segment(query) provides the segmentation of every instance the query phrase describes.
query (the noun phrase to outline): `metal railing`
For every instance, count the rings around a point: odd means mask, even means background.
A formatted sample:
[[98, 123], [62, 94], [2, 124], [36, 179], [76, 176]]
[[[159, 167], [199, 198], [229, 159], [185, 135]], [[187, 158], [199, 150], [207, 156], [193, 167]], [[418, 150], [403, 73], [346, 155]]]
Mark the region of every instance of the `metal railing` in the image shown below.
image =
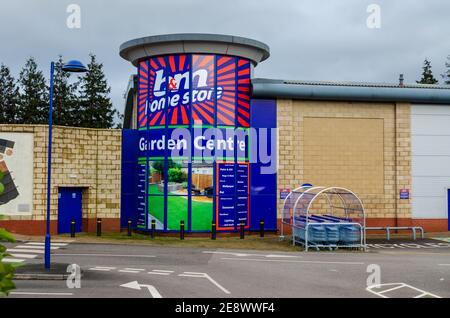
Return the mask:
[[421, 239], [424, 239], [424, 229], [421, 227], [391, 227], [387, 226], [389, 227], [365, 227], [366, 231], [369, 230], [381, 230], [386, 232], [386, 239], [389, 241], [391, 238], [391, 230], [410, 230], [412, 233], [413, 240], [415, 240], [417, 239], [416, 232], [419, 231], [420, 231], [421, 237]]

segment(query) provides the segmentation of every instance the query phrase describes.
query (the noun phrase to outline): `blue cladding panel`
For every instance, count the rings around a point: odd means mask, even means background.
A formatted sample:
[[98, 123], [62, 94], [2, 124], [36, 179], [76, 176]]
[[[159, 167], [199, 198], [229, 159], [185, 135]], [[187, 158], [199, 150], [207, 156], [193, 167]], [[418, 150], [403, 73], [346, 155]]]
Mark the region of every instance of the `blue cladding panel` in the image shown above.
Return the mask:
[[136, 165], [138, 153], [138, 142], [139, 132], [136, 130], [122, 130], [122, 167], [121, 190], [121, 227], [123, 228], [127, 227], [127, 223], [128, 219], [132, 219], [134, 225], [136, 221], [136, 181], [135, 179], [137, 174], [136, 169]]
[[448, 189], [448, 200], [447, 198], [448, 202], [448, 229], [450, 232], [450, 189]]
[[[268, 165], [259, 162], [257, 163], [251, 163], [250, 172], [250, 182], [251, 190], [250, 207], [251, 211], [250, 216], [250, 229], [255, 231], [259, 230], [259, 221], [264, 218], [266, 230], [277, 230], [277, 183], [276, 166], [274, 169], [275, 173], [265, 174], [261, 173], [261, 168]], [[137, 205], [139, 201], [137, 197], [137, 191], [136, 187], [138, 175], [137, 167], [138, 157], [145, 156], [145, 153], [139, 153], [139, 135], [143, 133], [136, 130], [123, 130], [122, 137], [122, 185], [121, 208], [121, 226], [126, 227], [128, 218], [133, 219], [133, 225], [136, 226], [137, 219]], [[270, 128], [276, 128], [276, 100], [252, 100], [251, 113], [251, 126], [255, 128], [258, 134], [263, 130], [269, 129], [269, 137], [271, 133]], [[268, 138], [268, 143], [266, 152], [271, 155], [271, 160], [276, 163], [276, 134], [272, 138]], [[257, 141], [252, 139], [251, 146], [257, 145]]]
[[[271, 164], [262, 164], [259, 156], [258, 161], [254, 163], [254, 158], [251, 158], [251, 209], [250, 220], [251, 230], [259, 230], [260, 220], [264, 220], [266, 230], [277, 230], [277, 181], [276, 166], [273, 167], [273, 173], [263, 173], [261, 168], [269, 166]], [[271, 156], [272, 165], [276, 165], [276, 131], [270, 129], [277, 127], [276, 104], [276, 100], [265, 100], [253, 99], [251, 103], [251, 125], [259, 136], [262, 131], [267, 132], [269, 137], [265, 152]], [[251, 141], [251, 146], [254, 147], [256, 142], [254, 137]], [[258, 137], [258, 149], [261, 145], [260, 140]], [[254, 157], [255, 153], [253, 150], [252, 154]]]

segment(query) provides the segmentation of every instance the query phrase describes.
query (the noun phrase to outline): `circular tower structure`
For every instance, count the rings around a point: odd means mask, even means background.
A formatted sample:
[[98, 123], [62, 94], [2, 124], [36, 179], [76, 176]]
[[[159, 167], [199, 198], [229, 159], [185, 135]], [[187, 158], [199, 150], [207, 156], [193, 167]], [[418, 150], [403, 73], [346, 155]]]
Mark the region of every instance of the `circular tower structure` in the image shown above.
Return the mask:
[[204, 34], [175, 34], [145, 37], [126, 42], [120, 46], [120, 55], [137, 67], [137, 87], [136, 126], [139, 132], [139, 152], [135, 180], [137, 192], [136, 213], [136, 228], [149, 231], [152, 227], [162, 231], [178, 231], [182, 223], [187, 232], [208, 232], [214, 227], [219, 231], [237, 231], [242, 224], [249, 229], [250, 211], [250, 163], [249, 130], [252, 125], [250, 104], [251, 98], [251, 76], [253, 68], [270, 55], [268, 46], [255, 40], [235, 36]]

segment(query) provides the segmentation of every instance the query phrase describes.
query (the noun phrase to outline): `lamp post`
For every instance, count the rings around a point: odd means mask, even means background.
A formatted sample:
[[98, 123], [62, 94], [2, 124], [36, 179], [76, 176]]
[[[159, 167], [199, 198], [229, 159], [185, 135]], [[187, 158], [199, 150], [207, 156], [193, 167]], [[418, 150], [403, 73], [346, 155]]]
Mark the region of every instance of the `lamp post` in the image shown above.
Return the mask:
[[[51, 240], [50, 231], [50, 222], [51, 190], [51, 172], [52, 150], [52, 126], [53, 122], [52, 118], [53, 110], [54, 67], [54, 62], [51, 62], [50, 77], [50, 90], [49, 103], [48, 126], [48, 151], [47, 174], [47, 202], [46, 225], [45, 248], [45, 269], [49, 270], [50, 268]], [[86, 67], [80, 62], [76, 60], [72, 60], [62, 66], [62, 70], [66, 72], [79, 73], [83, 73], [88, 71]]]

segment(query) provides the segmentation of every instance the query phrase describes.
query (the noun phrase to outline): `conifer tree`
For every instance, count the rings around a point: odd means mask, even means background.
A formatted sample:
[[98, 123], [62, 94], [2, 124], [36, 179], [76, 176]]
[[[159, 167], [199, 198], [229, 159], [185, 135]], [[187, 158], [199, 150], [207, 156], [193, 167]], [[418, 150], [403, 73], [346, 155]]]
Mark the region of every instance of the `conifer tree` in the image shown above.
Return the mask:
[[33, 58], [29, 58], [20, 73], [19, 80], [20, 95], [18, 107], [18, 122], [24, 124], [46, 124], [48, 121], [48, 110], [49, 106], [48, 99], [48, 87], [46, 83], [46, 80], [42, 72], [38, 68], [37, 64]]
[[83, 120], [80, 122], [80, 126], [94, 128], [112, 128], [114, 125], [114, 118], [117, 111], [113, 107], [112, 103], [109, 96], [111, 89], [108, 84], [103, 69], [103, 64], [98, 62], [94, 54], [90, 54], [90, 62], [88, 65], [88, 72], [79, 79], [79, 104]]
[[0, 70], [0, 123], [5, 124], [13, 124], [17, 122], [17, 111], [19, 92], [14, 79], [10, 72], [9, 68], [2, 64], [1, 63]]
[[442, 76], [444, 80], [444, 84], [446, 85], [450, 85], [450, 55], [449, 55], [445, 64], [446, 69], [447, 68], [444, 74], [442, 74]]
[[423, 68], [422, 77], [419, 82], [418, 80], [417, 83], [420, 84], [436, 84], [439, 82], [438, 81], [433, 75], [432, 70], [431, 63], [429, 60], [425, 59]]
[[77, 126], [81, 122], [80, 113], [77, 106], [78, 101], [75, 93], [76, 91], [76, 84], [70, 84], [69, 79], [70, 73], [64, 72], [62, 69], [64, 63], [61, 55], [55, 64], [53, 104], [53, 120], [56, 125], [71, 126]]

